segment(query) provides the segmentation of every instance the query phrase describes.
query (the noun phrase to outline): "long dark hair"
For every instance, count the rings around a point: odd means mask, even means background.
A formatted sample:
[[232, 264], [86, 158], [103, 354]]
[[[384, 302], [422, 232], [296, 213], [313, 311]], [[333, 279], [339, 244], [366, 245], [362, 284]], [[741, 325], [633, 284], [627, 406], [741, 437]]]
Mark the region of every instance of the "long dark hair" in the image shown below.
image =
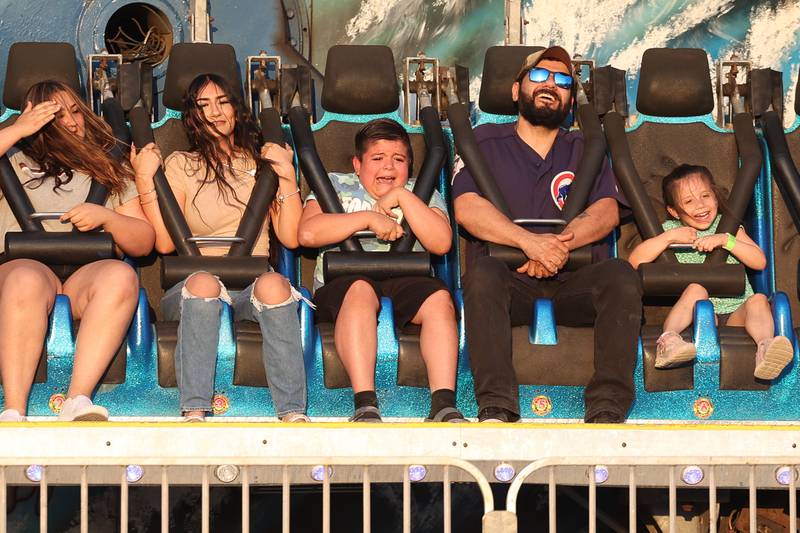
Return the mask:
[[39, 170], [45, 174], [41, 177], [33, 178], [28, 181], [38, 187], [48, 180], [53, 180], [55, 190], [71, 181], [74, 170], [85, 172], [96, 181], [104, 185], [114, 194], [119, 194], [124, 191], [134, 176], [127, 161], [119, 161], [110, 154], [116, 142], [110, 126], [97, 116], [69, 86], [57, 81], [44, 81], [31, 86], [24, 99], [25, 105], [29, 102], [34, 106], [45, 101], [53, 100], [56, 94], [62, 92], [70, 96], [76, 104], [84, 120], [85, 135], [82, 139], [69, 132], [62, 126], [57, 118], [51, 121], [34, 134], [22, 140], [20, 144], [23, 152], [39, 165]]
[[681, 164], [674, 168], [668, 175], [664, 177], [661, 184], [662, 188], [662, 197], [665, 207], [670, 207], [680, 212], [681, 210], [676, 197], [679, 181], [694, 174], [701, 176], [703, 180], [707, 183], [714, 194], [718, 205], [718, 212], [726, 214], [731, 214], [727, 204], [727, 192], [716, 184], [713, 176], [708, 168], [701, 165]]
[[[225, 176], [233, 170], [232, 155], [243, 156], [256, 162], [257, 167], [264, 163], [259, 156], [261, 139], [259, 130], [251, 114], [244, 104], [239, 91], [235, 90], [227, 80], [215, 74], [202, 74], [193, 80], [184, 94], [182, 109], [182, 121], [191, 145], [190, 149], [195, 162], [205, 164], [205, 174], [198, 192], [207, 185], [216, 183], [223, 201], [228, 205], [240, 204], [245, 205], [237, 196], [234, 188]], [[217, 85], [227, 98], [235, 112], [235, 120], [232, 143], [227, 137], [214, 135], [215, 126], [207, 121], [202, 110], [197, 103], [199, 93], [209, 84]]]

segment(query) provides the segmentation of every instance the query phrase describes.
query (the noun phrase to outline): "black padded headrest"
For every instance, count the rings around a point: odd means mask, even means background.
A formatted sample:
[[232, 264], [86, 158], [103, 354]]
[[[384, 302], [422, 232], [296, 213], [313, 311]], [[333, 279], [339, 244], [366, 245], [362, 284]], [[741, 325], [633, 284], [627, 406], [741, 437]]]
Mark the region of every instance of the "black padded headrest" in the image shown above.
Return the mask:
[[181, 109], [183, 96], [187, 88], [196, 77], [203, 74], [216, 74], [227, 80], [234, 87], [241, 91], [241, 78], [234, 48], [228, 44], [190, 43], [178, 43], [172, 47], [169, 58], [163, 95], [163, 102], [166, 107], [173, 109]]
[[348, 114], [376, 114], [389, 113], [397, 110], [399, 106], [399, 90], [393, 54], [389, 47], [373, 45], [336, 45], [329, 49], [326, 62], [325, 79], [322, 95], [322, 107], [329, 112]]
[[74, 89], [77, 94], [82, 95], [77, 66], [75, 50], [71, 44], [50, 42], [41, 43], [31, 42], [19, 42], [11, 45], [8, 56], [3, 97], [3, 102], [5, 106], [12, 109], [19, 110], [23, 107], [23, 99], [28, 90], [35, 84], [42, 81], [51, 80], [62, 82]]
[[638, 111], [649, 115], [667, 117], [680, 117], [704, 115], [711, 112], [714, 107], [713, 93], [707, 55], [703, 49], [680, 48], [676, 49], [660, 48], [646, 50], [643, 55], [636, 104]]
[[479, 106], [482, 111], [489, 113], [505, 115], [517, 115], [517, 107], [511, 96], [511, 88], [520, 69], [529, 54], [545, 48], [540, 46], [494, 46], [487, 49], [485, 54], [479, 101]]

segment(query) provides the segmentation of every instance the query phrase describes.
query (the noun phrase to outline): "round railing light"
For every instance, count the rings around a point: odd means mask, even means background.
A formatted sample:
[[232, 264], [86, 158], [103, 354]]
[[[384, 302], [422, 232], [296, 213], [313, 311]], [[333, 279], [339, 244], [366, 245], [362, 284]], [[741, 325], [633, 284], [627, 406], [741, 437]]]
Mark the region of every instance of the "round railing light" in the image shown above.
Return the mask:
[[414, 482], [418, 482], [423, 480], [427, 474], [427, 468], [423, 465], [410, 465], [408, 468], [408, 472], [410, 481]]
[[38, 465], [34, 464], [27, 467], [25, 471], [25, 474], [28, 479], [33, 482], [40, 482], [42, 478], [44, 468], [42, 465]]
[[[316, 465], [312, 467], [311, 474], [312, 479], [319, 482], [323, 482], [324, 478], [325, 466], [323, 465]], [[327, 466], [327, 474], [329, 481], [333, 474], [333, 470], [331, 466]]]
[[603, 465], [595, 465], [593, 471], [594, 479], [596, 484], [603, 484], [608, 480], [609, 476], [609, 470], [607, 466]]
[[215, 475], [221, 482], [226, 483], [230, 483], [234, 481], [238, 476], [240, 471], [238, 466], [230, 464], [226, 464], [220, 465], [215, 469]]
[[501, 482], [506, 483], [510, 482], [514, 477], [516, 473], [514, 468], [511, 464], [503, 462], [495, 466], [494, 471], [494, 476], [497, 480]]
[[683, 481], [688, 485], [696, 485], [700, 483], [704, 478], [704, 473], [702, 468], [698, 466], [694, 465], [690, 465], [683, 468], [681, 476]]
[[775, 478], [777, 482], [781, 485], [787, 486], [791, 483], [792, 479], [797, 480], [798, 476], [797, 470], [795, 468], [788, 466], [781, 466], [776, 469], [775, 474]]
[[144, 470], [142, 466], [138, 465], [127, 465], [126, 470], [126, 478], [129, 483], [136, 483], [142, 478], [144, 474]]

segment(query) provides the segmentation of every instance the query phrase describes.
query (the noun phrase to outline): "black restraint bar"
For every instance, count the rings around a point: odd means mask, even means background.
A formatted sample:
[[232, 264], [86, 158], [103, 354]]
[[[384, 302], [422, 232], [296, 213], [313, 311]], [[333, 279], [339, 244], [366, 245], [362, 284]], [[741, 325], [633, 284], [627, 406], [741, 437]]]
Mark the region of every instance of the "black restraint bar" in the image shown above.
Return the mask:
[[793, 160], [786, 140], [780, 115], [774, 111], [768, 111], [763, 114], [760, 121], [769, 149], [771, 164], [776, 181], [783, 196], [796, 228], [800, 229], [800, 174]]
[[[625, 119], [617, 111], [611, 111], [604, 116], [604, 128], [610, 151], [615, 174], [631, 207], [640, 234], [643, 240], [650, 239], [662, 233], [663, 229], [633, 162], [625, 130]], [[665, 250], [657, 260], [663, 262], [677, 263], [677, 259], [671, 250]]]
[[[359, 274], [378, 279], [387, 279], [393, 277], [419, 275], [428, 277], [431, 273], [430, 253], [424, 252], [365, 252], [356, 236], [352, 236], [339, 244], [342, 250], [326, 252], [323, 258], [323, 275], [326, 282], [341, 276]], [[309, 116], [306, 110], [299, 105], [290, 110], [289, 119], [301, 169], [316, 196], [323, 213], [343, 213], [344, 211], [317, 152], [309, 123]], [[428, 172], [435, 174], [426, 178], [435, 186], [435, 175], [437, 171], [429, 168]], [[427, 198], [432, 192], [432, 186]], [[432, 157], [438, 157], [435, 153]], [[430, 166], [434, 166], [433, 160]]]
[[[728, 233], [735, 235], [744, 216], [753, 194], [755, 185], [763, 163], [763, 158], [760, 146], [755, 133], [752, 113], [739, 113], [733, 117], [733, 128], [741, 164], [737, 172], [735, 181], [727, 201], [728, 210], [722, 214], [717, 230], [718, 233]], [[715, 265], [725, 265], [729, 252], [722, 248], [716, 248], [705, 261]]]
[[32, 204], [16, 174], [10, 161], [6, 154], [0, 160], [0, 189], [7, 200], [14, 216], [23, 232], [27, 232], [44, 231], [41, 221], [32, 219], [30, 215], [34, 212]]
[[84, 265], [98, 260], [115, 258], [115, 247], [111, 234], [102, 232], [79, 232], [73, 233], [40, 231], [32, 232], [6, 232], [5, 237], [5, 256], [7, 260], [23, 258], [36, 260], [48, 265]]
[[[583, 104], [578, 110], [582, 128], [585, 133], [584, 151], [564, 207], [564, 217], [567, 223], [584, 210], [591, 190], [605, 154], [605, 145], [599, 120], [591, 104]], [[448, 108], [448, 115], [455, 139], [458, 152], [471, 174], [482, 195], [504, 215], [512, 219], [510, 210], [497, 184], [492, 172], [481, 153], [470, 122], [467, 103], [455, 103]], [[508, 266], [515, 269], [527, 261], [527, 256], [517, 248], [488, 243], [489, 256], [498, 258]], [[571, 252], [565, 270], [573, 270], [592, 263], [591, 244]]]
[[[161, 215], [165, 225], [172, 239], [178, 254], [186, 256], [200, 256], [200, 251], [196, 244], [187, 241], [186, 239], [192, 236], [191, 232], [168, 182], [163, 169], [159, 168], [154, 177], [154, 185], [156, 190], [158, 203]], [[150, 125], [150, 121], [147, 111], [142, 106], [135, 106], [129, 113], [129, 117], [133, 141], [137, 148], [141, 149], [146, 145], [155, 141]]]
[[[300, 167], [309, 185], [314, 192], [317, 200], [323, 212], [339, 214], [345, 213], [343, 209], [334, 188], [330, 182], [326, 171], [319, 157], [314, 140], [310, 125], [310, 117], [306, 109], [301, 106], [295, 106], [290, 110], [288, 115]], [[362, 244], [352, 237], [347, 239], [340, 244], [341, 249], [348, 252], [363, 251]]]
[[338, 277], [361, 275], [377, 280], [381, 280], [406, 276], [422, 276], [429, 277], [431, 273], [431, 261], [429, 252], [372, 252], [368, 251], [352, 252], [341, 252], [331, 251], [325, 253], [323, 260], [323, 275], [326, 283]]
[[[237, 239], [242, 238], [243, 242], [235, 241], [231, 249], [237, 248], [236, 255], [232, 257], [202, 256], [162, 169], [158, 170], [154, 178], [162, 217], [178, 252], [178, 256], [166, 256], [162, 258], [161, 269], [162, 288], [167, 289], [199, 270], [211, 272], [231, 289], [242, 289], [255, 281], [269, 266], [267, 258], [250, 256], [265, 216], [277, 189], [277, 177], [268, 165], [264, 165], [260, 172], [236, 235]], [[143, 108], [135, 107], [130, 113], [134, 141], [138, 147], [153, 141], [153, 136], [147, 115]], [[265, 112], [261, 118], [269, 139], [283, 144], [282, 130], [279, 139], [280, 117], [271, 117]]]
[[[250, 256], [264, 222], [264, 218], [277, 193], [278, 185], [278, 178], [268, 162], [262, 161], [259, 165], [255, 184], [236, 233], [236, 237], [241, 237], [245, 241], [234, 243], [230, 248], [228, 255], [232, 257]], [[263, 140], [283, 146], [285, 142], [279, 114], [274, 108], [261, 110], [259, 117]]]
[[[705, 264], [678, 264], [673, 249], [667, 249], [660, 256], [657, 262], [640, 265], [638, 269], [641, 277], [645, 296], [679, 296], [691, 280], [702, 285], [714, 296], [738, 296], [744, 291], [745, 269], [742, 264], [726, 264], [728, 252], [723, 249], [717, 249], [706, 259]], [[605, 132], [608, 140], [615, 173], [631, 206], [642, 239], [648, 239], [664, 232], [633, 162], [625, 132], [624, 120], [617, 112], [609, 112], [605, 117]], [[761, 154], [752, 123], [752, 115], [742, 113], [734, 117], [734, 128], [739, 152], [742, 162], [729, 198], [730, 214], [723, 214], [717, 232], [735, 233], [750, 201], [762, 161]]]
[[[83, 265], [97, 260], [115, 258], [114, 242], [111, 234], [102, 232], [48, 232], [44, 230], [41, 220], [32, 216], [34, 212], [33, 206], [8, 157], [4, 155], [0, 160], [0, 187], [22, 231], [6, 233], [3, 260], [7, 261], [24, 258], [39, 261], [53, 267], [60, 265]], [[86, 201], [103, 205], [108, 193], [107, 189], [96, 181], [92, 181]]]
[[[445, 162], [446, 150], [443, 132], [438, 112], [433, 106], [427, 106], [420, 111], [420, 120], [423, 128], [426, 147], [426, 154], [419, 173], [414, 185], [413, 192], [421, 201], [428, 205], [436, 185], [437, 179]], [[408, 223], [404, 218], [402, 225], [405, 233], [402, 237], [391, 244], [390, 251], [395, 252], [411, 252], [416, 239]]]

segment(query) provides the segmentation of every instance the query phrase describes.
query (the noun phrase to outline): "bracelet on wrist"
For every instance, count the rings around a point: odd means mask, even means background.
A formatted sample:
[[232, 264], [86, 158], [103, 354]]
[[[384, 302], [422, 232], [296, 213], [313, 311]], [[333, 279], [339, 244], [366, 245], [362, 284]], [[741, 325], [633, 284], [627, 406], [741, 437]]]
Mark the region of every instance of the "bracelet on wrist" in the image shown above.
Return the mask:
[[283, 205], [286, 199], [287, 199], [295, 195], [299, 195], [300, 194], [300, 190], [298, 187], [297, 190], [291, 193], [286, 195], [278, 194], [276, 198], [279, 205]]
[[732, 251], [736, 244], [736, 238], [733, 234], [727, 233], [727, 238], [726, 243], [722, 247], [728, 251]]

